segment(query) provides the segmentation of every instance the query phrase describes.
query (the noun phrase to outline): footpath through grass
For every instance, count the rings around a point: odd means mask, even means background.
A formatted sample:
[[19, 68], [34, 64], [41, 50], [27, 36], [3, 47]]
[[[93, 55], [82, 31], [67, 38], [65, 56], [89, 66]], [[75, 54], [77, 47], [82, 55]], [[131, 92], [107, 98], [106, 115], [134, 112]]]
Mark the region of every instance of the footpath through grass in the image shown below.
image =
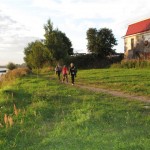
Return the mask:
[[[0, 131], [0, 150], [73, 150], [144, 150], [148, 150], [150, 146], [150, 106], [149, 104], [132, 101], [132, 102], [124, 99], [113, 97], [109, 95], [95, 93], [78, 89], [69, 85], [60, 84], [54, 79], [50, 79], [45, 76], [29, 76], [21, 79], [18, 79], [14, 85], [6, 87], [0, 90], [0, 124], [1, 122]], [[12, 127], [6, 127], [3, 120], [5, 114], [6, 114], [12, 117], [14, 123]], [[14, 110], [14, 103], [18, 112], [15, 116]]]
[[140, 95], [145, 96], [143, 95], [150, 97], [150, 69], [92, 69], [90, 70], [83, 70], [78, 72], [77, 83], [80, 84], [84, 84], [86, 85], [99, 87], [108, 89], [117, 90], [130, 93], [133, 94]]

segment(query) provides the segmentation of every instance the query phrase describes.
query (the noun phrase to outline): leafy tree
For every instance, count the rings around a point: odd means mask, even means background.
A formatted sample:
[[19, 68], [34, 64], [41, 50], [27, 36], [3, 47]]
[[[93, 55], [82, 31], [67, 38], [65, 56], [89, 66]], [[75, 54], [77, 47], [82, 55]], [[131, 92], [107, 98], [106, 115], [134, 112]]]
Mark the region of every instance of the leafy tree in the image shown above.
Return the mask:
[[88, 41], [87, 48], [89, 52], [97, 54], [101, 56], [107, 56], [115, 53], [115, 50], [113, 48], [116, 44], [117, 46], [117, 41], [113, 34], [111, 29], [106, 28], [102, 28], [99, 30], [94, 29], [96, 28], [89, 28], [87, 32], [87, 39]]
[[34, 41], [36, 42], [29, 43], [27, 47], [24, 50], [25, 55], [24, 59], [28, 67], [32, 69], [35, 68], [41, 68], [45, 65], [43, 64], [50, 63], [51, 59], [51, 54], [47, 47], [40, 41]]
[[30, 69], [35, 68], [41, 68], [46, 64], [52, 64], [54, 60], [59, 61], [59, 60], [63, 60], [68, 57], [68, 56], [73, 54], [73, 50], [71, 41], [69, 39], [65, 34], [57, 29], [54, 29], [53, 26], [53, 22], [52, 24], [51, 20], [48, 20], [46, 25], [44, 25], [45, 32], [44, 37], [45, 35], [45, 41], [44, 39], [43, 44], [41, 41], [37, 41], [29, 43], [27, 47], [24, 49], [24, 53], [25, 55], [24, 59], [27, 65]]
[[60, 33], [62, 37], [63, 42], [64, 44], [65, 42], [64, 47], [67, 51], [68, 56], [69, 55], [73, 55], [73, 51], [72, 44], [70, 40], [66, 35], [65, 33], [60, 32]]
[[8, 62], [7, 68], [10, 70], [16, 69], [17, 67], [17, 65], [11, 62], [9, 64]]
[[57, 29], [54, 29], [53, 26], [53, 22], [52, 24], [51, 20], [48, 20], [46, 25], [44, 25], [45, 33], [45, 44], [50, 51], [52, 55], [53, 59], [57, 60], [64, 59], [69, 55], [72, 55], [73, 54], [73, 50], [71, 41], [69, 39], [65, 34], [66, 33], [63, 33]]
[[88, 43], [87, 48], [89, 51], [90, 52], [96, 52], [97, 47], [96, 49], [96, 47], [97, 43], [96, 45], [97, 41], [97, 32], [96, 28], [89, 28], [89, 30], [87, 32], [87, 37]]

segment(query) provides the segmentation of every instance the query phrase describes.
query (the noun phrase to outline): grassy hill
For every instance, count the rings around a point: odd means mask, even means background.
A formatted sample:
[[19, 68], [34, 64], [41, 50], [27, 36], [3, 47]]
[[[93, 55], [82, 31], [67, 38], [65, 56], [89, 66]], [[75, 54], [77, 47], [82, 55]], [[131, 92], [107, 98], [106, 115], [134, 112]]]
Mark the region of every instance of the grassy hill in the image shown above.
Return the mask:
[[146, 69], [142, 68], [144, 69], [99, 69], [83, 70], [79, 71], [78, 76], [77, 83], [79, 84], [83, 84], [98, 87], [109, 89], [111, 89], [126, 92], [132, 94], [140, 95], [144, 95], [150, 97], [150, 69]]
[[[58, 150], [113, 150], [148, 150], [150, 146], [150, 104], [138, 102], [115, 97], [105, 94], [91, 92], [77, 88], [69, 84], [67, 85], [57, 82], [57, 78], [52, 75], [41, 75], [38, 77], [33, 75], [29, 75], [18, 79], [11, 85], [3, 87], [0, 91], [0, 149], [3, 150]], [[116, 80], [125, 81], [123, 79], [122, 73], [116, 73], [117, 70], [87, 70], [83, 71], [79, 71], [77, 79], [78, 81], [88, 85], [92, 84], [96, 85], [98, 79], [102, 84], [102, 86], [106, 87], [111, 83], [106, 81], [110, 79], [110, 76], [116, 76]], [[7, 116], [12, 119], [12, 123], [4, 123], [4, 116]], [[104, 72], [109, 74], [102, 75]]]

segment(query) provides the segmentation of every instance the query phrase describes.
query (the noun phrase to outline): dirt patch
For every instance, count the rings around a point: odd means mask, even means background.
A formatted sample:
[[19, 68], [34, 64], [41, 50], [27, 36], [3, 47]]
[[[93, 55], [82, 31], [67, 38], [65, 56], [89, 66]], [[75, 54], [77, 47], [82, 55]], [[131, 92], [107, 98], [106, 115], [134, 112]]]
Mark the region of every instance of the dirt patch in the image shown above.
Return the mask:
[[150, 103], [150, 98], [149, 97], [141, 96], [132, 95], [118, 91], [111, 90], [99, 88], [86, 86], [84, 85], [78, 85], [80, 84], [74, 86], [91, 91], [95, 92], [99, 92], [108, 94], [119, 97], [126, 98], [130, 100], [136, 100], [144, 102]]

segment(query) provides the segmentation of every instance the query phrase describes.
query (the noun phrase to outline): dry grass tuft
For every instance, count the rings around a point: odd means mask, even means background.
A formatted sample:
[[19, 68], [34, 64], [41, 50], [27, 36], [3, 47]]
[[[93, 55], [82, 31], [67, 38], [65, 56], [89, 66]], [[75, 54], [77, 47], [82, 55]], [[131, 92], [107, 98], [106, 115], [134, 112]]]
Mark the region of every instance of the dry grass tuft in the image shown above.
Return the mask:
[[18, 69], [11, 70], [7, 72], [7, 73], [0, 76], [0, 87], [1, 87], [8, 84], [8, 83], [12, 83], [10, 82], [17, 78], [20, 77], [24, 76], [32, 72], [27, 68], [16, 68]]
[[[5, 114], [4, 115], [4, 125], [7, 127], [5, 128], [12, 127], [14, 124], [13, 116]], [[14, 109], [14, 115], [17, 116], [18, 116], [21, 111], [19, 108], [18, 110], [16, 106], [15, 103], [13, 107]], [[20, 124], [23, 124], [23, 119], [20, 120], [22, 121], [19, 121]], [[25, 108], [22, 113], [24, 116], [25, 114]], [[3, 126], [0, 122], [0, 128], [4, 127]]]
[[121, 63], [116, 64], [112, 64], [111, 67], [114, 68], [150, 68], [150, 60], [146, 60], [132, 59], [125, 59], [121, 61]]
[[8, 118], [9, 126], [12, 127], [14, 123], [13, 120], [14, 119], [10, 116], [8, 116]]
[[4, 116], [4, 121], [6, 128], [8, 127], [12, 127], [14, 123], [14, 122], [12, 117], [7, 115], [6, 113]]
[[0, 128], [3, 128], [3, 126], [0, 122]]
[[14, 113], [17, 117], [19, 112], [17, 109], [15, 103], [14, 106]]
[[8, 126], [8, 117], [6, 113], [4, 116], [4, 122], [6, 126], [7, 128]]

